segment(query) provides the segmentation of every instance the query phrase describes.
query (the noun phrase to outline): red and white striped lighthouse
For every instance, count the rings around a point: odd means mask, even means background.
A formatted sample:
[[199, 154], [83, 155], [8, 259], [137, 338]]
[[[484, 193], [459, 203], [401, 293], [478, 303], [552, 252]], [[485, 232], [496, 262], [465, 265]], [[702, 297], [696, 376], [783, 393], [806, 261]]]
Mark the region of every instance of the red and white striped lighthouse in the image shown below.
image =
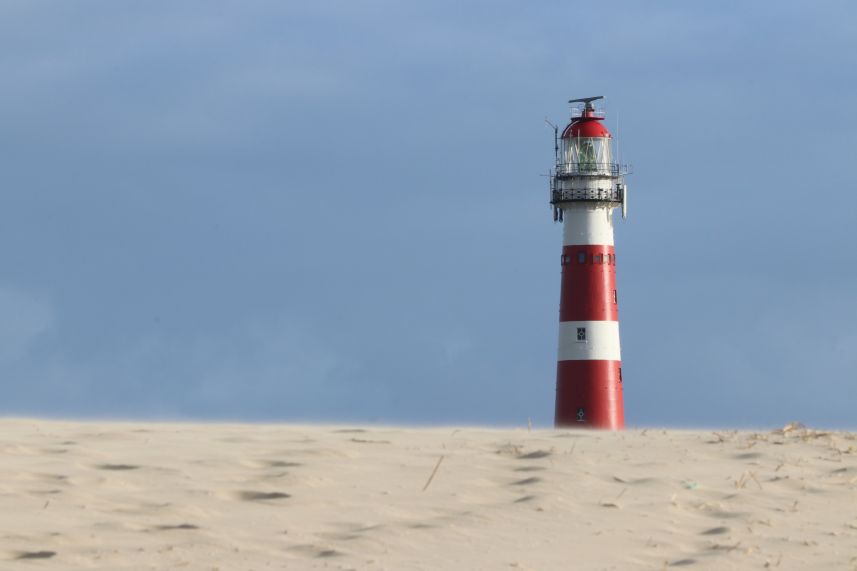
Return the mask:
[[614, 208], [621, 207], [624, 218], [627, 211], [627, 189], [623, 178], [628, 171], [614, 160], [611, 134], [603, 125], [604, 114], [592, 105], [600, 96], [569, 101], [582, 104], [572, 111], [571, 121], [560, 136], [556, 131], [556, 165], [551, 174], [550, 200], [555, 220], [563, 222], [563, 244], [561, 262], [560, 316], [555, 418], [555, 426], [618, 429], [624, 428], [623, 393], [616, 280], [616, 261], [612, 216]]

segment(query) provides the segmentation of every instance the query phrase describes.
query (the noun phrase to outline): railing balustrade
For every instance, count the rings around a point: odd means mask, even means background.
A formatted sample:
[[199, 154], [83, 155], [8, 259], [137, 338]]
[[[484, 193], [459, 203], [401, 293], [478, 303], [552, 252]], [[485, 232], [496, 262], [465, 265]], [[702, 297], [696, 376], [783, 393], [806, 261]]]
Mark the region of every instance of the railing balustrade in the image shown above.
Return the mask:
[[561, 202], [580, 201], [607, 202], [622, 202], [622, 191], [618, 189], [612, 189], [608, 190], [604, 189], [568, 189], [562, 190], [556, 189], [552, 189], [550, 202], [554, 204]]
[[556, 163], [554, 171], [555, 176], [574, 175], [595, 175], [618, 176], [628, 173], [629, 170], [627, 166], [611, 162], [593, 162], [586, 161], [582, 162]]

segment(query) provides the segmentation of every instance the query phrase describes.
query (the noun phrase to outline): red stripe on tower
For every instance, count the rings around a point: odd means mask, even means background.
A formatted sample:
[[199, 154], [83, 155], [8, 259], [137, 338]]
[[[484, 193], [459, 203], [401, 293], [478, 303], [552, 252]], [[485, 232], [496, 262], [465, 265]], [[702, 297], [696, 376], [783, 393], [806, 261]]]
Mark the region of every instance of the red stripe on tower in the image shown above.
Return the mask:
[[555, 219], [563, 222], [562, 276], [560, 302], [560, 319], [555, 418], [557, 427], [588, 427], [619, 430], [624, 427], [623, 384], [618, 319], [618, 292], [616, 286], [616, 258], [614, 244], [612, 214], [614, 209], [621, 206], [624, 216], [626, 212], [627, 188], [623, 180], [628, 171], [613, 160], [612, 135], [601, 123], [605, 115], [593, 107], [592, 102], [601, 97], [571, 100], [582, 103], [557, 141], [556, 165], [551, 177], [551, 201]]
[[560, 307], [560, 321], [618, 321], [617, 293], [616, 288], [614, 247], [602, 245], [563, 246], [563, 254], [561, 259], [562, 273]]
[[[576, 426], [581, 423], [599, 428], [618, 429], [624, 427], [624, 414], [621, 382], [621, 362], [608, 360], [567, 360], [558, 362], [557, 378], [556, 411], [555, 422], [557, 426]], [[582, 421], [577, 414], [582, 407], [586, 412]]]

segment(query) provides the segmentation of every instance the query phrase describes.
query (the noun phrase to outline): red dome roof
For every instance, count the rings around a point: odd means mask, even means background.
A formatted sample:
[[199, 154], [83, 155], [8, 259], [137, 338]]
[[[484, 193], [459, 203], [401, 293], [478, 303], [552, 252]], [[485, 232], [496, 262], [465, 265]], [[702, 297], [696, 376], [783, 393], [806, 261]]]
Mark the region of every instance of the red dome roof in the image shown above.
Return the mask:
[[611, 134], [602, 124], [603, 117], [588, 116], [588, 113], [584, 113], [584, 116], [574, 118], [571, 122], [565, 129], [562, 134], [563, 139], [574, 137], [603, 137], [612, 138]]

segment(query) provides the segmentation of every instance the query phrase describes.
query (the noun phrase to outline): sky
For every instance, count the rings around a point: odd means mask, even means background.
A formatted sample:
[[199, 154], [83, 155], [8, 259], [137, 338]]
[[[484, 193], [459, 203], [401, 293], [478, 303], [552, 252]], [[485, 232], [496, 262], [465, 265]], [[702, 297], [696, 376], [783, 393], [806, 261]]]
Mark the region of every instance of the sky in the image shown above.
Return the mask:
[[839, 428], [857, 428], [857, 183], [857, 4], [848, 1], [788, 2], [353, 1], [86, 1], [6, 0], [0, 11], [0, 416], [437, 424], [552, 425], [560, 274], [561, 226], [552, 222], [546, 174], [553, 163], [553, 139], [544, 121], [568, 122], [570, 98], [605, 94], [606, 123], [620, 143], [623, 162], [630, 162], [628, 220], [615, 222], [626, 420], [629, 426], [767, 427], [794, 421]]

